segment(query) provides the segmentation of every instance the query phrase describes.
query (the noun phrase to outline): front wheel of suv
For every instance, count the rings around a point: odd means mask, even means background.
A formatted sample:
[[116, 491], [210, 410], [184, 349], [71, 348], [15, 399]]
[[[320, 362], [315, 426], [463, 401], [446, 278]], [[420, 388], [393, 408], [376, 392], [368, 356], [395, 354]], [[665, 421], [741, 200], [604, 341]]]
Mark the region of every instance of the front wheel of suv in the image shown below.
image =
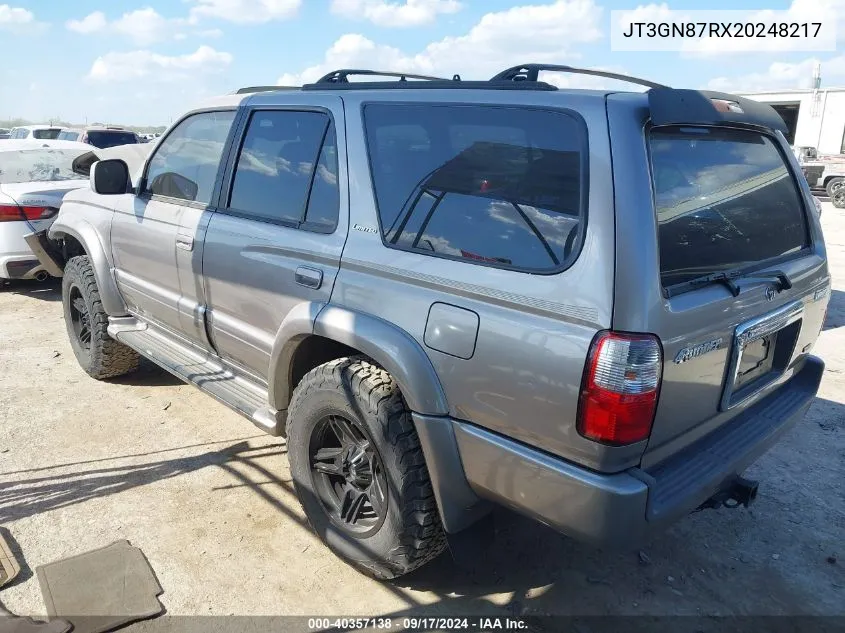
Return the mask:
[[337, 555], [363, 572], [378, 579], [390, 579], [406, 574], [433, 559], [445, 549], [446, 542], [420, 443], [409, 412], [396, 383], [385, 370], [360, 356], [335, 360], [318, 367], [305, 376], [295, 390], [288, 412], [287, 431], [288, 456], [295, 489], [310, 524], [321, 539]]
[[87, 256], [78, 256], [70, 259], [65, 268], [62, 283], [63, 308], [67, 331], [74, 354], [81, 367], [92, 377], [101, 380], [127, 374], [137, 369], [139, 364], [139, 355], [132, 349], [111, 338], [107, 333], [108, 317], [103, 308], [92, 266]]

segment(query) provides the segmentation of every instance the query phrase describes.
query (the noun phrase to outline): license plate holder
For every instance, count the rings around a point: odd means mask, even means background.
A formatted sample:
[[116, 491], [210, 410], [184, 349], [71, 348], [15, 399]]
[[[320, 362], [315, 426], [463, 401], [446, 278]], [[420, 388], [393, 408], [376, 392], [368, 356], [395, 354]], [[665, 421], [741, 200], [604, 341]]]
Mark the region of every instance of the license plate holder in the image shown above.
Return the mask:
[[782, 376], [791, 361], [800, 332], [803, 315], [803, 302], [796, 301], [770, 313], [744, 323], [737, 327], [733, 336], [727, 374], [720, 409], [724, 411], [742, 404]]

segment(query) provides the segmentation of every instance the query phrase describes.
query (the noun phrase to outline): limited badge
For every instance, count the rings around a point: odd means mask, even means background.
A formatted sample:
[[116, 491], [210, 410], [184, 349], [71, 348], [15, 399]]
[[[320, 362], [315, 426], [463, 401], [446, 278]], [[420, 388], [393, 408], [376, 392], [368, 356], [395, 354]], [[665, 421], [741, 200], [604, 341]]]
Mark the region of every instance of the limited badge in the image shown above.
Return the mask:
[[674, 360], [677, 365], [688, 361], [720, 348], [724, 339], [719, 338], [709, 341], [685, 348], [679, 351]]

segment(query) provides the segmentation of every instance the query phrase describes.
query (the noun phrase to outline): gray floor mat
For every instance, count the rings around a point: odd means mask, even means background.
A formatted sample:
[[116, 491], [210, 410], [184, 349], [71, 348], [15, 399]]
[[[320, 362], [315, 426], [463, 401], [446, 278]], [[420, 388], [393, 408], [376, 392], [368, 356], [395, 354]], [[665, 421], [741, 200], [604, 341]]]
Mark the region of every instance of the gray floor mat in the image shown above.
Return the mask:
[[106, 547], [38, 567], [36, 571], [48, 615], [69, 620], [74, 626], [73, 633], [93, 633], [111, 630], [130, 622], [150, 618], [162, 612], [163, 606], [158, 599], [162, 589], [143, 553], [127, 541], [118, 541]]
[[71, 630], [71, 625], [67, 620], [55, 619], [49, 622], [43, 622], [35, 621], [29, 618], [15, 616], [10, 614], [0, 614], [0, 633], [66, 633]]
[[0, 530], [0, 587], [1, 587], [13, 581], [21, 571], [20, 566], [7, 542], [2, 530]]

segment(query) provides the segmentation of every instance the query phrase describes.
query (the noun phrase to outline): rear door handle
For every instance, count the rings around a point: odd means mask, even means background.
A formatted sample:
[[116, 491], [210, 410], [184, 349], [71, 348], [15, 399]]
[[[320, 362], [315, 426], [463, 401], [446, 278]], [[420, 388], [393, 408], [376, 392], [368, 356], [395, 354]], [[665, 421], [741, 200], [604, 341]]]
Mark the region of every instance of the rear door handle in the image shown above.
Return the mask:
[[295, 276], [295, 280], [297, 284], [310, 288], [319, 289], [322, 284], [323, 274], [322, 270], [305, 266], [301, 266], [296, 269]]
[[190, 252], [193, 248], [194, 242], [193, 237], [189, 236], [181, 235], [177, 235], [176, 240], [176, 247]]

